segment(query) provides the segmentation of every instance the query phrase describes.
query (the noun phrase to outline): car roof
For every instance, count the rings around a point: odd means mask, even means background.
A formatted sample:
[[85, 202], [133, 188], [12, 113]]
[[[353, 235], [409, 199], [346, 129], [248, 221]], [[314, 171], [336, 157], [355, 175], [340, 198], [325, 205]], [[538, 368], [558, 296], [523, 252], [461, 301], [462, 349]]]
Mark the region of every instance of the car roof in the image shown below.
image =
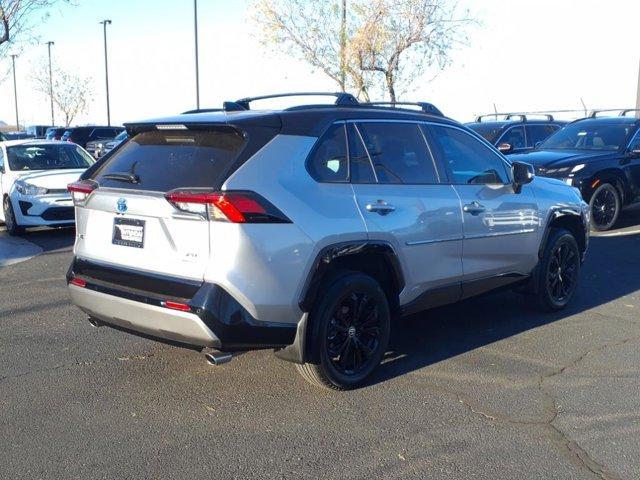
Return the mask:
[[628, 124], [633, 125], [635, 124], [640, 125], [640, 119], [634, 117], [624, 116], [613, 116], [611, 117], [607, 117], [585, 118], [573, 121], [573, 125], [577, 123], [589, 125], [615, 125]]
[[524, 120], [518, 119], [519, 120], [513, 119], [515, 120], [501, 120], [493, 121], [471, 122], [465, 123], [465, 125], [470, 126], [475, 126], [480, 125], [497, 128], [501, 128], [514, 125], [526, 124], [530, 124], [534, 125], [539, 124], [559, 124], [561, 125], [569, 122], [553, 119], [555, 120], [531, 119]]
[[54, 144], [63, 145], [73, 145], [68, 142], [58, 141], [45, 140], [23, 139], [18, 140], [11, 140], [0, 143], [6, 147], [11, 147], [19, 145], [31, 145], [35, 146], [42, 145], [50, 145]]
[[356, 120], [363, 119], [426, 121], [443, 124], [460, 125], [460, 123], [445, 117], [402, 108], [379, 108], [365, 105], [359, 106], [310, 105], [281, 110], [208, 111], [182, 114], [173, 116], [126, 123], [125, 127], [132, 132], [146, 129], [150, 126], [161, 124], [193, 125], [218, 124], [241, 127], [246, 126], [262, 126], [280, 129], [282, 134], [313, 136], [320, 136], [332, 123], [343, 120]]

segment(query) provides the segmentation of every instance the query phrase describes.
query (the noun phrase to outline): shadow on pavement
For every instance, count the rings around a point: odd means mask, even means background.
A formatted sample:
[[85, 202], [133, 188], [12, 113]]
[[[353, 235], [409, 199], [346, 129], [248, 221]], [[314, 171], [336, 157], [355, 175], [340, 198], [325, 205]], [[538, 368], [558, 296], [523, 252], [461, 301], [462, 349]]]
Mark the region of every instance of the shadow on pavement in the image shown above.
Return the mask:
[[526, 307], [523, 296], [510, 292], [503, 292], [471, 299], [458, 304], [426, 311], [403, 320], [394, 328], [385, 362], [375, 373], [371, 383], [378, 383], [413, 371], [472, 350], [613, 301], [640, 289], [640, 233], [617, 237], [592, 237], [586, 259], [581, 272], [580, 284], [574, 301], [563, 311], [549, 314], [541, 313]]
[[40, 228], [27, 230], [21, 237], [30, 242], [37, 245], [42, 249], [44, 253], [50, 252], [71, 251], [75, 240], [75, 227], [55, 228], [49, 228], [44, 227]]

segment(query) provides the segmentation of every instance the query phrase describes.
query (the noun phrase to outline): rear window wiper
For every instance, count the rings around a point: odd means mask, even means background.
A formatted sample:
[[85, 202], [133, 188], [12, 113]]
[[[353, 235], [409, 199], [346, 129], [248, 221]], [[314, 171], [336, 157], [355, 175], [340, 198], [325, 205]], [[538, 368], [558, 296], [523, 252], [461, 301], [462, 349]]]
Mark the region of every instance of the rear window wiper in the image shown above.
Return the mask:
[[108, 173], [103, 175], [104, 180], [105, 179], [130, 183], [135, 184], [140, 183], [140, 178], [136, 175], [131, 173], [123, 172], [114, 172], [112, 173]]

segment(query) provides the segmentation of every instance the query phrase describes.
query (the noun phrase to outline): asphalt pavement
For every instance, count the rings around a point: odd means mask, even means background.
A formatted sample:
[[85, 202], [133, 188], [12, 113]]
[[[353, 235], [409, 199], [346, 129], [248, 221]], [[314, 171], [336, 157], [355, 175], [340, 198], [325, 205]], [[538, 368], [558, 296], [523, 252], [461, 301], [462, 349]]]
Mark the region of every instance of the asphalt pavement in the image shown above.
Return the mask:
[[0, 268], [0, 434], [0, 478], [87, 479], [277, 478], [618, 479], [640, 479], [640, 209], [626, 212], [619, 230], [592, 238], [575, 301], [563, 312], [543, 316], [525, 307], [521, 296], [509, 292], [486, 296], [412, 317], [395, 326], [389, 354], [369, 385], [353, 392], [326, 392], [306, 384], [292, 365], [278, 360], [269, 351], [244, 354], [220, 368], [207, 365], [200, 354], [154, 343], [106, 328], [94, 329], [68, 300], [63, 278], [71, 258], [74, 230], [38, 230], [23, 237], [43, 251], [31, 259]]

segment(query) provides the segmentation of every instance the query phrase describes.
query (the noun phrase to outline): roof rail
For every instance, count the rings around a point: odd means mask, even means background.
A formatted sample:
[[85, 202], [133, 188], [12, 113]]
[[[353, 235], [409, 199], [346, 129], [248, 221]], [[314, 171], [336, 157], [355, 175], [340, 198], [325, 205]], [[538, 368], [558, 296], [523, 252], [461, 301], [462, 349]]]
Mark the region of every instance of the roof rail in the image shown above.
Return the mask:
[[206, 108], [204, 109], [195, 109], [183, 112], [181, 113], [183, 114], [187, 114], [206, 113], [223, 111], [223, 109], [217, 108]]
[[[512, 112], [508, 113], [496, 113], [480, 115], [477, 116], [475, 121], [478, 123], [482, 122], [482, 119], [487, 118], [492, 118], [498, 122], [498, 117], [504, 117], [505, 121], [513, 120], [515, 117], [519, 117], [521, 121], [525, 122], [529, 120], [529, 116], [541, 116], [545, 117], [547, 121], [554, 121], [554, 118], [552, 114], [545, 112]], [[564, 111], [559, 111], [557, 112], [561, 113]]]
[[362, 103], [359, 105], [368, 106], [388, 106], [392, 108], [396, 108], [396, 106], [416, 106], [420, 107], [422, 112], [425, 113], [440, 116], [444, 116], [442, 112], [438, 108], [432, 104], [427, 102], [388, 102], [383, 101], [379, 102], [368, 102]]
[[336, 97], [335, 105], [346, 106], [358, 105], [359, 103], [355, 97], [349, 93], [341, 92], [327, 93], [329, 92], [301, 92], [297, 93], [285, 93], [243, 98], [235, 101], [228, 101], [223, 103], [223, 110], [228, 111], [235, 111], [250, 110], [250, 103], [259, 100], [288, 97], [307, 96], [329, 96]]
[[636, 112], [636, 116], [638, 116], [638, 112], [640, 112], [640, 109], [624, 109], [620, 114], [620, 116], [626, 116], [626, 114], [632, 112]]
[[620, 112], [618, 116], [623, 117], [627, 115], [627, 113], [634, 112], [640, 112], [640, 109], [625, 109], [618, 108], [614, 109], [606, 109], [594, 110], [589, 114], [589, 118], [598, 118], [599, 114], [603, 113], [612, 112]]

